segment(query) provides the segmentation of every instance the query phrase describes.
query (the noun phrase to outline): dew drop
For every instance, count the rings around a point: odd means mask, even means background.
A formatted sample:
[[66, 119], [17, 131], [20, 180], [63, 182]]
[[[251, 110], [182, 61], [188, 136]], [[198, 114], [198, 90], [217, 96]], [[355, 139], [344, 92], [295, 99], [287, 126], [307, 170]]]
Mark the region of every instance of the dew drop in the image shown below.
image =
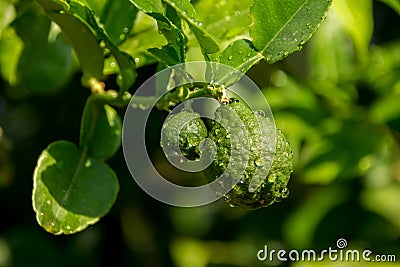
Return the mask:
[[258, 110], [253, 113], [261, 116], [264, 117], [266, 117], [265, 112], [261, 110]]
[[260, 166], [260, 167], [264, 165], [260, 158], [257, 158], [254, 162], [256, 166]]
[[129, 32], [129, 28], [125, 27], [123, 30], [124, 33], [128, 33]]
[[139, 63], [140, 62], [140, 58], [135, 57], [137, 58], [134, 59], [135, 63]]
[[228, 60], [232, 60], [233, 56], [229, 56], [228, 59]]
[[116, 63], [115, 62], [111, 62], [110, 65], [112, 68], [116, 67]]

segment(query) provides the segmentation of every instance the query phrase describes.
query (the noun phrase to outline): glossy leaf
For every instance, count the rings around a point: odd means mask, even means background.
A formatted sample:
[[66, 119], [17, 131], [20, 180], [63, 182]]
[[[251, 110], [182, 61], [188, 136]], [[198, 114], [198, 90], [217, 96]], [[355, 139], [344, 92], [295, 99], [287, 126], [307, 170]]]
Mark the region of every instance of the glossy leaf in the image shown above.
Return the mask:
[[[171, 53], [169, 52], [166, 53], [166, 50], [174, 49], [178, 57], [178, 60], [173, 62], [175, 64], [184, 62], [185, 54], [184, 56], [185, 50], [186, 38], [183, 33], [180, 18], [175, 10], [170, 7], [163, 8], [161, 1], [146, 1], [140, 0], [132, 2], [137, 6], [137, 8], [144, 12], [148, 15], [154, 18], [157, 22], [158, 32], [164, 35], [169, 44], [167, 48], [160, 48], [149, 47], [152, 51], [148, 50], [151, 54], [155, 53], [158, 59], [162, 53], [163, 54], [167, 55]], [[167, 62], [172, 63], [171, 58], [168, 59], [162, 56], [161, 59]], [[158, 46], [164, 42], [159, 42], [154, 45]]]
[[119, 148], [121, 143], [122, 124], [118, 114], [111, 106], [95, 101], [94, 97], [89, 97], [85, 106], [82, 117], [80, 137], [80, 147], [82, 151], [86, 151], [88, 156], [103, 159], [107, 159], [114, 155]]
[[180, 63], [180, 60], [178, 55], [173, 47], [169, 45], [165, 45], [167, 46], [164, 46], [160, 49], [156, 48], [152, 48], [148, 50], [158, 61], [163, 63], [166, 66], [172, 66]]
[[[79, 2], [86, 6], [90, 9], [94, 11], [96, 15], [100, 17], [103, 13], [108, 11], [107, 9], [107, 5], [109, 1], [108, 2], [104, 0], [79, 0]], [[113, 1], [116, 2], [121, 2], [119, 1]]]
[[117, 45], [124, 41], [133, 27], [133, 21], [135, 20], [137, 13], [137, 9], [127, 0], [123, 0], [119, 1], [109, 0], [106, 5], [101, 17], [101, 21], [112, 42]]
[[272, 0], [268, 1], [260, 0], [255, 0], [250, 10], [250, 14], [252, 21], [250, 28], [250, 35], [255, 46], [264, 56], [268, 63], [273, 63], [283, 59], [292, 53], [301, 49], [302, 47], [310, 38], [324, 19], [331, 4], [332, 0], [292, 0], [288, 1]]
[[191, 30], [194, 34], [204, 54], [211, 54], [215, 53], [219, 51], [219, 46], [214, 39], [203, 27], [202, 23], [200, 22], [196, 11], [192, 5], [189, 0], [182, 0], [178, 1], [174, 0], [165, 0], [163, 1], [176, 10], [176, 11], [182, 18], [186, 20]]
[[223, 64], [227, 65], [235, 69], [234, 73], [230, 73], [226, 71], [217, 70], [214, 80], [226, 85], [231, 84], [237, 81], [241, 76], [237, 76], [237, 70], [243, 73], [247, 72], [251, 67], [264, 57], [258, 52], [256, 50], [253, 45], [249, 40], [243, 39], [239, 39], [228, 45], [228, 47], [223, 51], [219, 57], [219, 62]]
[[119, 188], [118, 182], [115, 173], [105, 164], [95, 159], [88, 157], [85, 153], [81, 153], [75, 145], [66, 141], [59, 141], [51, 144], [43, 151], [39, 158], [34, 174], [33, 203], [33, 207], [36, 213], [36, 217], [40, 225], [47, 231], [54, 234], [71, 234], [82, 230], [98, 221], [100, 217], [104, 216], [110, 209], [116, 199]]
[[204, 27], [212, 36], [218, 40], [225, 41], [248, 33], [248, 29], [250, 24], [249, 12], [252, 1], [248, 0], [239, 1], [235, 0], [227, 0], [223, 1], [217, 0], [200, 0], [195, 3], [195, 7], [199, 15], [200, 22], [204, 23]]
[[130, 0], [137, 8], [146, 13], [157, 13], [162, 14], [164, 10], [163, 7], [161, 0]]
[[185, 57], [186, 37], [182, 29], [182, 22], [180, 18], [175, 10], [168, 5], [166, 8], [166, 16], [170, 23], [166, 24], [161, 21], [158, 21], [158, 27], [160, 32], [164, 35], [168, 42], [171, 47], [175, 49], [176, 53], [178, 56], [178, 61], [174, 64], [181, 63], [185, 63]]
[[[85, 85], [88, 85], [88, 81], [92, 78], [99, 80], [103, 78], [104, 59], [102, 45], [109, 49], [111, 53], [115, 58], [119, 66], [119, 83], [121, 87], [121, 92], [126, 91], [133, 83], [136, 77], [134, 62], [129, 55], [123, 53], [114, 45], [109, 36], [105, 31], [103, 27], [99, 25], [97, 18], [92, 10], [78, 2], [72, 1], [66, 3], [60, 0], [56, 1], [46, 0], [37, 0], [50, 18], [57, 23], [69, 39], [79, 60], [84, 76], [82, 80]], [[59, 4], [58, 9], [56, 5]]]
[[[84, 6], [78, 3], [70, 1], [71, 8], [71, 12], [80, 18], [89, 25], [99, 43], [104, 43], [100, 46], [104, 46], [109, 49], [111, 54], [113, 55], [117, 62], [119, 67], [119, 72], [117, 78], [117, 82], [120, 87], [120, 94], [129, 89], [129, 88], [134, 82], [136, 78], [136, 73], [134, 60], [130, 56], [130, 55], [120, 51], [118, 47], [112, 42], [109, 36], [105, 31], [103, 27], [99, 24], [97, 18], [91, 10]], [[103, 58], [103, 62], [102, 67], [104, 63], [104, 59]]]

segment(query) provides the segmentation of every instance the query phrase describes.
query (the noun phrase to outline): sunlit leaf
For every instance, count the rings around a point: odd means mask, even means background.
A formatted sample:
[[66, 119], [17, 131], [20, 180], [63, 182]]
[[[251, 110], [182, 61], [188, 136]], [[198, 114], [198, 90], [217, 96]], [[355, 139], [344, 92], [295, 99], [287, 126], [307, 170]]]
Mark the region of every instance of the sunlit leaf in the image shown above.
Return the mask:
[[119, 148], [121, 143], [122, 125], [121, 120], [115, 110], [107, 104], [95, 102], [93, 97], [90, 97], [87, 101], [83, 112], [82, 119], [80, 137], [80, 147], [82, 151], [86, 151], [88, 156], [103, 159], [107, 159], [114, 155]]
[[24, 45], [22, 41], [15, 32], [13, 28], [10, 27], [5, 29], [2, 33], [2, 37], [0, 40], [0, 68], [1, 74], [4, 80], [8, 81], [12, 85], [16, 85], [18, 80], [18, 74], [17, 70], [20, 57], [23, 50]]
[[178, 1], [172, 0], [164, 0], [166, 3], [176, 10], [177, 13], [184, 19], [185, 19], [200, 45], [200, 46], [205, 54], [212, 54], [218, 52], [219, 48], [218, 44], [216, 42], [210, 34], [203, 28], [203, 24], [199, 20], [198, 15], [196, 11], [192, 5], [189, 0]]
[[152, 48], [147, 50], [158, 60], [158, 61], [163, 63], [166, 66], [172, 66], [180, 63], [180, 60], [178, 55], [176, 51], [172, 46], [168, 45], [161, 47], [161, 49], [157, 48]]
[[331, 4], [332, 0], [293, 0], [284, 2], [279, 0], [263, 1], [265, 0], [255, 0], [251, 7], [250, 12], [252, 23], [250, 27], [250, 34], [255, 47], [261, 52], [269, 63], [273, 63], [286, 57], [290, 54], [301, 49], [304, 44], [309, 40], [311, 36], [316, 30], [324, 19]]
[[93, 158], [88, 157], [85, 153], [80, 152], [74, 144], [64, 141], [59, 141], [51, 144], [43, 151], [39, 158], [34, 172], [33, 205], [39, 224], [47, 231], [54, 234], [71, 234], [82, 230], [96, 222], [109, 211], [115, 200], [119, 187], [115, 173], [105, 164]]
[[106, 5], [101, 17], [101, 21], [112, 42], [117, 45], [124, 41], [133, 27], [133, 21], [135, 20], [137, 13], [137, 9], [128, 0], [124, 0], [120, 1], [109, 0]]
[[215, 77], [213, 79], [218, 82], [222, 84], [228, 85], [233, 83], [242, 77], [237, 75], [238, 70], [245, 74], [254, 64], [260, 61], [263, 57], [260, 53], [256, 52], [256, 51], [253, 45], [249, 40], [244, 39], [240, 39], [229, 44], [227, 48], [219, 55], [219, 62], [223, 64], [228, 65], [234, 69], [225, 69], [216, 71]]
[[2, 31], [15, 19], [16, 13], [14, 6], [12, 1], [6, 0], [7, 1], [2, 0], [1, 2], [0, 0], [0, 40], [2, 37]]
[[215, 38], [222, 41], [228, 40], [244, 34], [248, 34], [248, 28], [250, 24], [249, 12], [252, 1], [248, 0], [241, 1], [233, 0], [219, 1], [221, 0], [200, 0], [195, 3], [195, 7], [199, 15], [199, 18], [204, 24], [205, 29]]

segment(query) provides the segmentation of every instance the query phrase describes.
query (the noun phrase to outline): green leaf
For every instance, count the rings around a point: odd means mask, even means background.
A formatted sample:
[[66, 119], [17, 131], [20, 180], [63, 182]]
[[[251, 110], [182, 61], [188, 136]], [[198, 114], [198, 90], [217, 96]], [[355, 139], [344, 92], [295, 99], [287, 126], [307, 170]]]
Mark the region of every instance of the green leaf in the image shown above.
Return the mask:
[[[173, 48], [178, 56], [178, 61], [175, 61], [174, 65], [175, 64], [184, 62], [185, 54], [185, 50], [186, 38], [182, 30], [181, 20], [176, 11], [170, 7], [167, 6], [165, 10], [164, 9], [161, 1], [143, 1], [141, 0], [137, 1], [132, 1], [141, 11], [154, 18], [157, 22], [158, 29], [159, 33], [163, 34], [168, 42], [169, 43], [168, 50]], [[164, 48], [159, 49], [152, 47], [152, 51], [148, 50], [152, 55], [153, 52], [157, 55], [156, 58], [162, 54], [169, 54], [169, 52], [165, 53]], [[167, 62], [171, 62], [171, 58], [168, 59], [164, 57], [161, 57], [162, 60], [166, 60]], [[154, 45], [159, 47], [160, 42]]]
[[[103, 13], [108, 11], [107, 8], [107, 4], [109, 3], [104, 0], [79, 0], [79, 2], [86, 6], [90, 9], [94, 11], [97, 16], [101, 16]], [[116, 2], [122, 2], [120, 1], [113, 1]]]
[[227, 0], [223, 1], [217, 0], [201, 0], [196, 2], [195, 7], [199, 15], [199, 19], [204, 23], [204, 27], [215, 39], [223, 41], [237, 37], [244, 34], [248, 34], [248, 30], [250, 22], [249, 15], [249, 10], [253, 0], [244, 0], [240, 1], [234, 0]]
[[185, 63], [185, 55], [186, 37], [182, 29], [182, 23], [180, 18], [175, 10], [168, 5], [166, 8], [166, 17], [171, 22], [167, 24], [160, 21], [157, 22], [160, 31], [166, 38], [170, 46], [175, 49], [178, 56], [178, 61], [174, 64], [181, 63]]
[[14, 20], [16, 15], [16, 11], [14, 7], [13, 2], [8, 0], [4, 1], [5, 0], [1, 0], [0, 3], [0, 40], [2, 37], [2, 31], [7, 28], [8, 25]]
[[92, 95], [87, 101], [83, 112], [81, 125], [80, 140], [80, 146], [81, 150], [86, 152], [91, 157], [99, 158], [105, 160], [113, 156], [119, 148], [121, 143], [122, 125], [120, 117], [113, 108], [106, 104], [97, 102]]
[[148, 14], [153, 13], [157, 13], [161, 14], [165, 11], [164, 10], [161, 0], [130, 0], [137, 8], [144, 12]]
[[57, 23], [69, 39], [79, 60], [84, 75], [82, 80], [85, 85], [88, 85], [88, 81], [92, 78], [99, 80], [103, 78], [104, 59], [102, 46], [108, 48], [118, 63], [120, 72], [118, 82], [121, 87], [121, 93], [127, 90], [134, 83], [136, 76], [135, 66], [133, 61], [128, 54], [122, 53], [112, 41], [104, 29], [98, 22], [97, 18], [92, 10], [78, 2], [69, 1], [67, 6], [60, 7], [58, 11], [54, 6], [55, 1], [47, 0], [37, 0], [50, 18]]
[[394, 10], [400, 15], [400, 0], [379, 0], [382, 2], [386, 4], [392, 8]]
[[[103, 27], [99, 24], [97, 19], [92, 11], [86, 7], [79, 4], [71, 1], [71, 12], [83, 19], [90, 27], [94, 33], [99, 43], [103, 43], [104, 46], [109, 49], [111, 54], [113, 55], [117, 62], [120, 70], [117, 77], [117, 82], [120, 87], [120, 95], [127, 90], [132, 86], [136, 78], [135, 62], [130, 56], [129, 54], [124, 53], [113, 43], [109, 37], [108, 33], [106, 33]], [[104, 59], [102, 65], [102, 67], [104, 63]]]
[[2, 33], [2, 37], [0, 40], [0, 71], [3, 78], [5, 80], [12, 85], [16, 85], [18, 80], [18, 71], [17, 73], [18, 64], [24, 45], [22, 40], [18, 36], [15, 31], [12, 27], [7, 27], [9, 28], [4, 29]]
[[325, 17], [328, 10], [333, 0], [292, 0], [288, 1], [274, 0], [264, 1], [266, 0], [255, 0], [250, 10], [251, 19], [253, 23], [250, 27], [250, 32], [254, 45], [264, 56], [268, 63], [272, 63], [281, 60], [290, 54], [301, 49], [305, 42], [309, 40], [311, 36], [316, 30]]
[[[16, 83], [27, 88], [30, 92], [38, 94], [45, 94], [58, 92], [68, 81], [71, 76], [74, 67], [71, 48], [58, 35], [54, 38], [49, 38], [50, 26], [51, 28], [50, 20], [41, 13], [39, 8], [35, 4], [31, 4], [26, 7], [25, 11], [20, 13], [18, 17], [11, 25], [22, 42], [22, 47], [18, 47], [12, 48], [12, 50], [24, 47], [18, 59], [18, 64], [16, 70]], [[32, 27], [25, 27], [31, 22]], [[19, 50], [16, 50], [16, 56]]]
[[[82, 18], [73, 13], [68, 13], [70, 9], [60, 5], [57, 10], [54, 3], [61, 3], [65, 1], [37, 0], [36, 1], [44, 10], [50, 19], [57, 23], [69, 40], [79, 60], [83, 73], [83, 81], [86, 82], [92, 77], [100, 81], [103, 76], [103, 67], [104, 61], [103, 52], [99, 45], [96, 37], [92, 30]], [[86, 8], [76, 3], [75, 10], [79, 7]]]
[[244, 73], [248, 71], [251, 67], [264, 57], [258, 52], [256, 50], [250, 40], [243, 39], [239, 39], [229, 44], [227, 48], [223, 51], [219, 57], [219, 62], [234, 68], [234, 73], [224, 68], [223, 70], [219, 69], [215, 74], [214, 80], [226, 85], [232, 84], [242, 77], [237, 75], [237, 71]]
[[192, 5], [189, 0], [178, 0], [180, 1], [172, 0], [165, 0], [163, 1], [176, 10], [176, 11], [188, 24], [191, 30], [194, 34], [204, 54], [211, 54], [215, 53], [219, 51], [219, 46], [212, 36], [202, 27], [202, 23], [199, 21], [198, 16], [196, 11]]
[[[163, 35], [159, 33], [156, 21], [151, 17], [141, 11], [139, 11], [134, 27], [130, 35], [125, 42], [120, 45], [119, 49], [126, 52], [132, 57], [133, 57], [137, 68], [146, 65], [156, 62], [156, 59], [148, 53], [147, 49], [156, 47], [160, 48], [167, 43]], [[106, 72], [114, 72], [117, 64], [113, 58], [111, 58], [106, 60]]]
[[180, 63], [180, 60], [178, 55], [175, 49], [171, 45], [167, 45], [160, 48], [162, 49], [156, 48], [147, 49], [158, 61], [163, 63], [167, 67], [175, 65]]
[[81, 153], [75, 145], [66, 141], [59, 141], [51, 144], [43, 151], [39, 158], [34, 172], [33, 207], [36, 213], [37, 222], [47, 231], [54, 234], [70, 234], [81, 231], [90, 225], [95, 223], [108, 212], [115, 201], [119, 188], [117, 177], [113, 171], [105, 164], [95, 159], [88, 157], [85, 153]]
[[101, 21], [112, 42], [117, 45], [123, 42], [133, 27], [133, 22], [135, 19], [137, 14], [137, 10], [135, 6], [130, 3], [129, 0], [120, 0], [122, 1], [109, 0], [106, 5], [103, 13], [101, 19]]

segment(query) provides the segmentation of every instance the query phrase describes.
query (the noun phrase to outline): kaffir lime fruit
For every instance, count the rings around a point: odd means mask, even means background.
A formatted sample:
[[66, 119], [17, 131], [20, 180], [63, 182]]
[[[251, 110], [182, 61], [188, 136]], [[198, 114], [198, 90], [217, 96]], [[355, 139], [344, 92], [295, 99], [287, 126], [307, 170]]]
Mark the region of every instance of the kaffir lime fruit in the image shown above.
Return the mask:
[[[215, 160], [209, 167], [204, 170], [205, 174], [210, 181], [222, 176], [229, 179], [225, 179], [217, 190], [217, 192], [236, 183], [230, 192], [225, 195], [225, 200], [232, 206], [236, 206], [247, 209], [254, 209], [268, 206], [275, 202], [278, 202], [288, 196], [287, 184], [293, 169], [293, 159], [291, 147], [280, 130], [276, 131], [276, 141], [273, 135], [275, 128], [270, 120], [257, 112], [252, 112], [244, 103], [238, 102], [234, 102], [228, 105], [218, 108], [215, 113], [215, 119], [220, 122], [213, 122], [208, 124], [209, 130], [208, 137], [215, 142], [217, 149]], [[276, 150], [274, 155], [274, 140], [276, 143]], [[238, 140], [234, 141], [235, 135]], [[224, 128], [223, 125], [230, 125]], [[240, 122], [236, 119], [240, 117]], [[236, 163], [228, 164], [233, 161]], [[236, 114], [232, 113], [233, 110]]]
[[[213, 188], [217, 194], [223, 195], [228, 204], [246, 209], [255, 209], [268, 206], [287, 197], [289, 192], [286, 187], [293, 169], [293, 155], [290, 145], [280, 130], [276, 131], [273, 122], [261, 112], [254, 112], [244, 103], [233, 100], [230, 104], [219, 107], [214, 114], [214, 120], [208, 119], [202, 119], [198, 113], [187, 111], [182, 111], [169, 117], [163, 125], [163, 144], [172, 147], [178, 147], [186, 158], [192, 160], [199, 159], [201, 155], [200, 142], [207, 137], [213, 141], [216, 148], [215, 157], [207, 162], [213, 162], [203, 171], [209, 182], [219, 179]], [[172, 149], [167, 151], [167, 157], [175, 156], [176, 152]], [[210, 151], [212, 147], [202, 146], [203, 151]], [[205, 153], [205, 157], [211, 157], [212, 153]]]
[[[190, 160], [194, 160], [200, 158], [200, 151], [199, 147], [200, 143], [203, 139], [207, 137], [207, 129], [204, 123], [201, 119], [199, 114], [194, 112], [184, 110], [180, 112], [172, 115], [168, 117], [163, 126], [163, 133], [164, 139], [162, 143], [161, 141], [161, 146], [177, 147], [178, 144], [180, 150], [185, 157]], [[175, 156], [178, 154], [176, 150], [167, 150], [167, 157]]]

